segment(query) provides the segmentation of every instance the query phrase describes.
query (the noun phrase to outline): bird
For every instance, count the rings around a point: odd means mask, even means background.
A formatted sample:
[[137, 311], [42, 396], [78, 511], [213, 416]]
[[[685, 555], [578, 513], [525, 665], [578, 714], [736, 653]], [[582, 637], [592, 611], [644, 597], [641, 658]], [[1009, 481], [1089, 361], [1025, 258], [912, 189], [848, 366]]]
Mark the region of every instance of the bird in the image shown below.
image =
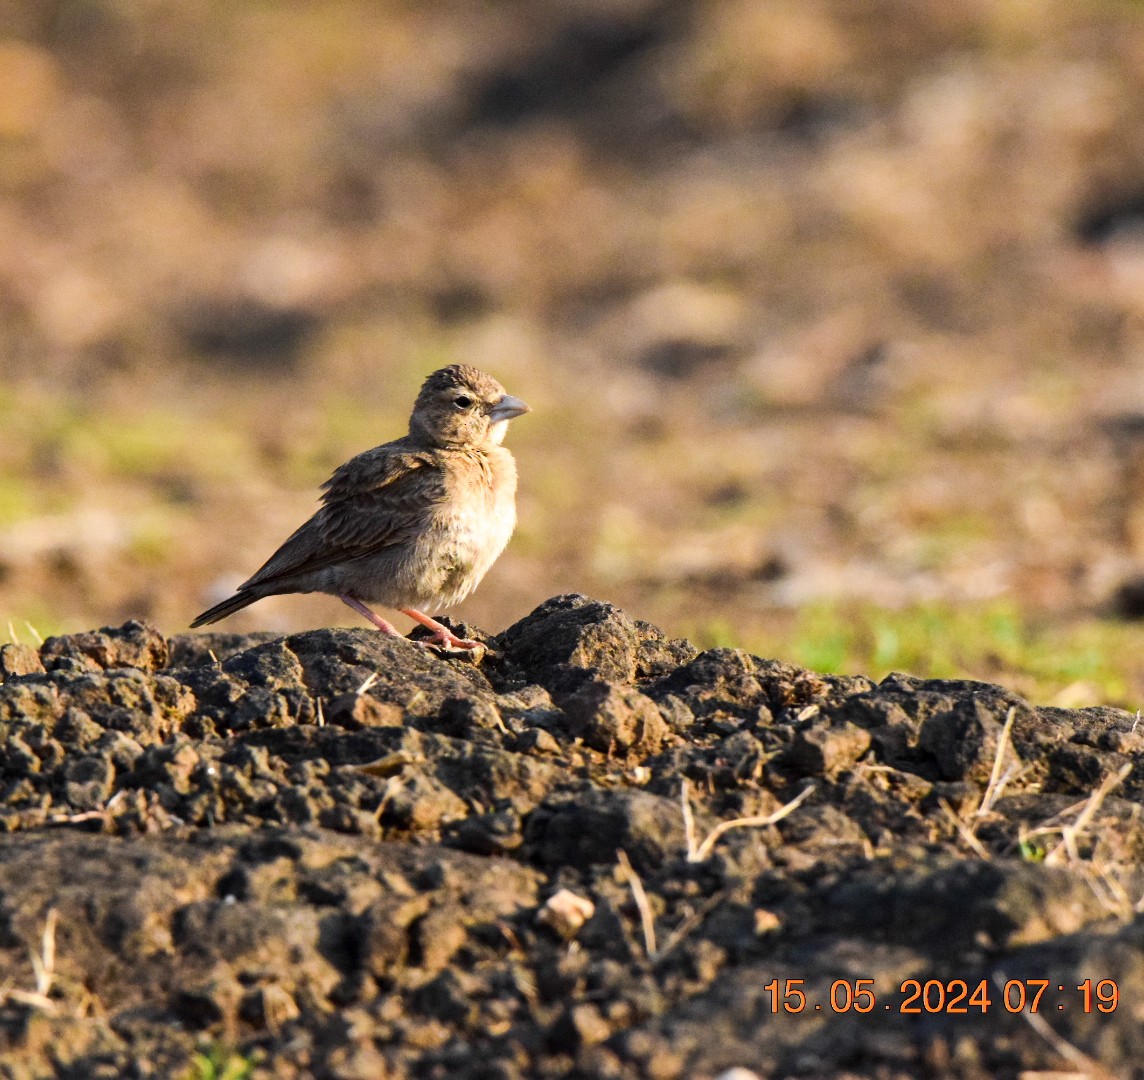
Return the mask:
[[230, 597], [203, 612], [191, 624], [192, 628], [214, 623], [269, 595], [316, 592], [334, 595], [386, 635], [401, 636], [395, 627], [367, 606], [372, 603], [400, 611], [433, 632], [422, 644], [443, 649], [476, 649], [481, 643], [461, 637], [429, 615], [458, 603], [474, 590], [508, 543], [515, 526], [516, 465], [512, 454], [502, 446], [509, 420], [532, 411], [525, 402], [506, 393], [500, 383], [477, 367], [457, 363], [432, 372], [425, 380], [414, 402], [407, 435], [360, 453], [335, 470], [323, 486], [322, 506]]

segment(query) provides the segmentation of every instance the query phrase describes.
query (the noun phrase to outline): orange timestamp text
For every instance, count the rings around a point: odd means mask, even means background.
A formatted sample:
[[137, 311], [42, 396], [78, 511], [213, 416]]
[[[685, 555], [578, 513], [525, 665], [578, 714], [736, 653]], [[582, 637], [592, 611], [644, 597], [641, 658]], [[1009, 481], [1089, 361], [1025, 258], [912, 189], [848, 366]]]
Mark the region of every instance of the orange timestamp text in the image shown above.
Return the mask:
[[764, 1005], [772, 1013], [830, 1012], [867, 1014], [879, 1010], [908, 1014], [966, 1014], [1004, 1008], [1009, 1013], [1052, 1011], [1114, 1012], [1119, 1004], [1119, 988], [1113, 979], [1086, 980], [1076, 985], [1041, 979], [1010, 979], [992, 988], [987, 978], [974, 983], [962, 979], [940, 980], [907, 979], [891, 990], [876, 994], [874, 978], [835, 979], [823, 1001], [814, 1001], [804, 986], [804, 979], [773, 980], [763, 985]]

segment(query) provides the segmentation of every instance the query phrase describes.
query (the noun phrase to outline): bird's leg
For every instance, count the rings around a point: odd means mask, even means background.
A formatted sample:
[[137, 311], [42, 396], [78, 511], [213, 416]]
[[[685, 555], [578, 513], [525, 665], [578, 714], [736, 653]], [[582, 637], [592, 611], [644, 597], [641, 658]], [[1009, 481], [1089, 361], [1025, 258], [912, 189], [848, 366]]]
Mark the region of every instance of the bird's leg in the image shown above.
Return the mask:
[[482, 643], [474, 640], [460, 638], [445, 626], [420, 611], [412, 608], [408, 609], [399, 609], [402, 613], [418, 622], [434, 632], [434, 639], [429, 639], [442, 646], [463, 649], [473, 649], [481, 647]]
[[344, 603], [363, 616], [382, 632], [390, 636], [399, 637], [403, 636], [393, 625], [379, 616], [363, 603], [350, 595], [339, 594], [338, 598]]

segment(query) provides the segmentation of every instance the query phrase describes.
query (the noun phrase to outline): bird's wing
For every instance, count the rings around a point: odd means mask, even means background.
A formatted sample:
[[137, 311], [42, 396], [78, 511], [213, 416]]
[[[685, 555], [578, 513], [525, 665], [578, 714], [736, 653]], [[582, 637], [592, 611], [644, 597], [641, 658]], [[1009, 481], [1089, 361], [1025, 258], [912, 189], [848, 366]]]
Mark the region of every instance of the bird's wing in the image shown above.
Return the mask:
[[278, 551], [240, 588], [245, 589], [301, 576], [327, 567], [369, 555], [411, 539], [427, 527], [435, 511], [447, 498], [445, 475], [440, 463], [432, 453], [404, 450], [389, 444], [364, 452], [338, 468], [324, 485], [323, 506], [282, 544]]

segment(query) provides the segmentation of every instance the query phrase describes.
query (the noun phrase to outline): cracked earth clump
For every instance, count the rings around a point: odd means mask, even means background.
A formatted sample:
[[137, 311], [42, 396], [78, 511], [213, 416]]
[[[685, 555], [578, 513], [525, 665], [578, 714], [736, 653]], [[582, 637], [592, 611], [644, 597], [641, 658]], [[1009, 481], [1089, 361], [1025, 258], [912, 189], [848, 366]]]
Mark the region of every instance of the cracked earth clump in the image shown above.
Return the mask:
[[[699, 652], [606, 603], [561, 595], [496, 637], [478, 664], [362, 629], [320, 630], [284, 637], [219, 634], [166, 638], [138, 621], [0, 652], [0, 992], [0, 1072], [9, 1077], [195, 1076], [195, 1054], [226, 1053], [266, 1077], [713, 1077], [737, 1065], [764, 1075], [997, 1077], [1060, 1066], [1054, 1049], [999, 998], [1005, 982], [1049, 979], [1055, 989], [1046, 1015], [1060, 1036], [1119, 1075], [1132, 1075], [1144, 1045], [1131, 1003], [1143, 993], [1141, 778], [1135, 769], [1144, 741], [1133, 716], [1111, 709], [1039, 709], [998, 687], [976, 682], [825, 676], [728, 648]], [[900, 1012], [910, 980], [988, 989], [991, 1007], [918, 1016]], [[1083, 1011], [1084, 980], [1118, 988], [1116, 1009]], [[868, 1014], [839, 1007], [859, 979], [870, 979], [879, 1007]], [[807, 997], [805, 1011], [785, 1010], [787, 979]]]

